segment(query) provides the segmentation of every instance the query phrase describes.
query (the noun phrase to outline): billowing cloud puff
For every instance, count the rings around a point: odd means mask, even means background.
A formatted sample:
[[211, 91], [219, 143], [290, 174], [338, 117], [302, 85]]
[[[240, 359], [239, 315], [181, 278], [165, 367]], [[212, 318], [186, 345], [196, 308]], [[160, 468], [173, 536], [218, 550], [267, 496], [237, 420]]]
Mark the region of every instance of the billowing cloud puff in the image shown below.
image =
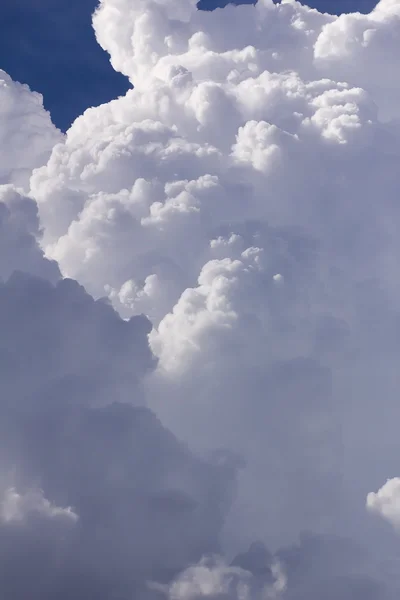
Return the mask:
[[52, 124], [49, 114], [44, 110], [40, 94], [31, 92], [27, 86], [13, 81], [4, 71], [0, 70], [0, 184], [12, 183], [25, 189], [28, 185], [32, 169], [43, 165], [47, 160], [54, 145], [62, 139], [61, 133]]
[[326, 69], [336, 77], [346, 80], [350, 79], [355, 83], [364, 87], [372, 94], [379, 107], [382, 119], [388, 120], [399, 118], [398, 103], [400, 89], [392, 73], [399, 61], [398, 44], [400, 7], [397, 0], [381, 0], [371, 14], [363, 15], [359, 13], [342, 15], [334, 21], [325, 25], [316, 42], [314, 51], [316, 64], [321, 71]]
[[5, 491], [1, 504], [0, 516], [1, 522], [6, 524], [23, 522], [31, 516], [36, 515], [45, 519], [66, 519], [74, 522], [79, 518], [76, 514], [70, 507], [66, 508], [61, 508], [53, 505], [45, 498], [41, 490], [30, 490], [24, 495], [19, 494], [14, 488], [8, 488]]
[[367, 497], [367, 508], [371, 511], [382, 517], [391, 523], [396, 528], [400, 527], [400, 478], [394, 478], [389, 480], [376, 492], [370, 492]]
[[[160, 101], [146, 97], [155, 92], [152, 88], [120, 100], [114, 109], [120, 113], [116, 122], [110, 107], [104, 107], [104, 124], [97, 134], [84, 128], [90, 112], [75, 123], [65, 146], [57, 146], [47, 167], [37, 171], [32, 180], [32, 190], [39, 203], [46, 253], [57, 260], [66, 276], [77, 277], [96, 296], [107, 294], [125, 315], [145, 311], [156, 323], [171, 309], [185, 288], [194, 284], [203, 265], [213, 257], [212, 248], [224, 229], [230, 234], [240, 233], [243, 224], [251, 220], [280, 227], [300, 227], [325, 239], [323, 251], [331, 253], [339, 243], [353, 252], [357, 267], [364, 269], [377, 261], [368, 233], [360, 230], [356, 245], [348, 239], [356, 228], [358, 211], [349, 201], [356, 192], [371, 219], [377, 219], [373, 199], [384, 180], [388, 190], [388, 204], [396, 192], [396, 180], [387, 179], [387, 161], [398, 161], [393, 137], [374, 121], [374, 109], [363, 91], [327, 81], [306, 85], [295, 75], [264, 75], [233, 84], [227, 102], [236, 104], [234, 119], [215, 95], [204, 103], [211, 106], [211, 121], [193, 113], [188, 104], [188, 94], [198, 94], [201, 84], [191, 83], [175, 112], [189, 111], [189, 128], [175, 126], [176, 114], [159, 115]], [[360, 178], [363, 163], [377, 158], [370, 180]], [[333, 184], [329, 183], [328, 163], [341, 174]], [[380, 137], [388, 159], [383, 163], [375, 144]], [[144, 103], [133, 124], [125, 125], [131, 121], [138, 100]], [[225, 117], [231, 129], [225, 133], [216, 131]], [[344, 258], [340, 254], [334, 259], [343, 267]], [[350, 169], [352, 158], [358, 166]], [[242, 93], [244, 106], [238, 105]], [[230, 258], [228, 246], [225, 256]]]
[[[124, 316], [145, 311], [156, 325], [173, 307], [183, 290], [194, 285], [203, 266], [214, 257], [211, 246], [224, 229], [234, 235], [248, 220], [280, 227], [299, 227], [324, 242], [320, 250], [337, 266], [349, 268], [347, 253], [351, 252], [353, 272], [362, 277], [374, 267], [384, 276], [387, 263], [383, 239], [388, 233], [388, 218], [381, 215], [375, 199], [385, 185], [385, 206], [392, 217], [396, 216], [398, 144], [396, 130], [379, 120], [374, 92], [351, 77], [339, 77], [327, 67], [316, 69], [312, 50], [339, 20], [292, 2], [275, 6], [270, 1], [251, 6], [231, 7], [211, 13], [196, 11], [194, 4], [146, 2], [142, 5], [105, 0], [93, 19], [98, 39], [110, 53], [114, 66], [129, 75], [136, 87], [123, 98], [86, 112], [69, 130], [65, 143], [56, 147], [47, 166], [35, 172], [30, 185], [39, 205], [46, 253], [58, 261], [65, 275], [78, 278], [96, 297], [107, 294]], [[390, 20], [393, 8], [382, 3], [379, 14]], [[372, 222], [376, 225], [373, 237], [366, 224]], [[360, 228], [360, 209], [366, 215]], [[225, 257], [232, 258], [227, 247]]]
[[227, 565], [219, 559], [212, 561], [204, 561], [198, 565], [189, 568], [181, 574], [170, 586], [169, 593], [170, 600], [198, 600], [202, 598], [236, 600], [243, 598], [270, 600], [281, 597], [286, 585], [285, 577], [278, 563], [272, 566], [272, 572], [275, 577], [257, 578], [249, 571], [233, 566]]
[[61, 276], [57, 264], [45, 259], [39, 245], [41, 234], [37, 205], [33, 199], [27, 195], [32, 170], [46, 163], [55, 145], [62, 140], [62, 136], [52, 123], [49, 114], [44, 110], [40, 94], [33, 92], [26, 86], [13, 81], [5, 72], [0, 70], [0, 279], [6, 280], [16, 270], [22, 270], [55, 282]]

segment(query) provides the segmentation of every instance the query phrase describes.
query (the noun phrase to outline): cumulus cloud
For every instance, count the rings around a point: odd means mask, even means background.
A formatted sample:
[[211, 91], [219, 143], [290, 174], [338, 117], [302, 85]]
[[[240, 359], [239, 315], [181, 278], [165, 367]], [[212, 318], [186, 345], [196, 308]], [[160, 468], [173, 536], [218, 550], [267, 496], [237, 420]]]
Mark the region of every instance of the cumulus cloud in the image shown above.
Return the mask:
[[367, 497], [367, 508], [372, 512], [382, 517], [391, 523], [394, 527], [398, 528], [400, 525], [400, 478], [394, 478], [389, 480], [376, 492], [370, 492]]
[[54, 282], [61, 277], [57, 263], [46, 259], [38, 243], [41, 234], [40, 230], [37, 207], [33, 199], [26, 196], [11, 184], [0, 185], [0, 277], [5, 281], [16, 271], [24, 271]]
[[[64, 568], [40, 598], [72, 594], [79, 598], [87, 586], [100, 598], [118, 594], [123, 598], [246, 598], [391, 600], [398, 597], [399, 582], [386, 570], [398, 542], [365, 511], [365, 496], [398, 470], [399, 302], [398, 266], [399, 169], [398, 87], [394, 77], [399, 59], [399, 8], [395, 0], [382, 0], [370, 15], [329, 16], [290, 0], [275, 5], [271, 0], [205, 13], [190, 0], [101, 0], [93, 19], [96, 36], [112, 62], [135, 86], [123, 97], [85, 112], [61, 138], [43, 111], [38, 97], [4, 77], [6, 100], [6, 118], [18, 133], [13, 160], [5, 164], [0, 197], [0, 310], [1, 402], [0, 476], [4, 471], [6, 499], [15, 515], [47, 514], [51, 534], [46, 548], [62, 547]], [[396, 479], [368, 498], [369, 509], [396, 521]], [[71, 510], [65, 542], [49, 513]], [[21, 542], [32, 531], [8, 524], [19, 531], [12, 572], [18, 570]], [[259, 537], [265, 545], [245, 547]], [[26, 136], [26, 148], [17, 145]]]
[[[339, 20], [292, 2], [275, 6], [269, 1], [252, 6], [231, 7], [211, 13], [196, 11], [194, 3], [137, 4], [102, 1], [93, 21], [99, 42], [110, 52], [114, 66], [130, 76], [135, 86], [125, 97], [87, 112], [70, 129], [65, 144], [57, 145], [47, 166], [35, 172], [30, 185], [39, 205], [46, 253], [58, 261], [64, 274], [77, 278], [96, 296], [107, 294], [124, 316], [145, 311], [156, 325], [174, 306], [185, 289], [194, 285], [203, 266], [213, 258], [213, 244], [225, 227], [228, 237], [250, 220], [279, 227], [301, 227], [311, 236], [324, 240], [321, 252], [332, 254], [328, 260], [348, 268], [347, 252], [361, 277], [373, 266], [384, 271], [381, 237], [387, 233], [387, 224], [374, 200], [384, 184], [386, 192], [385, 203], [393, 213], [397, 187], [398, 136], [379, 119], [379, 100], [367, 84], [362, 88], [355, 77], [336, 76], [334, 69], [315, 67], [317, 44]], [[360, 209], [377, 228], [374, 236], [359, 226]], [[392, 9], [380, 12], [391, 20]], [[369, 164], [367, 178], [363, 165]], [[225, 258], [232, 258], [226, 247]]]
[[56, 262], [47, 259], [39, 245], [41, 235], [36, 202], [13, 184], [0, 186], [0, 224], [1, 230], [0, 279], [0, 559], [1, 563], [0, 590], [4, 597], [49, 599], [94, 596], [101, 599], [143, 588], [147, 578], [170, 579], [190, 562], [199, 560], [203, 553], [216, 552], [220, 549], [219, 533], [231, 501], [236, 469], [222, 453], [217, 461], [197, 458], [165, 428], [145, 405], [142, 380], [157, 366], [147, 340], [152, 325], [142, 314], [123, 321], [106, 299], [95, 300], [74, 280], [62, 278]]
[[218, 557], [211, 557], [185, 570], [169, 585], [149, 583], [147, 598], [187, 600], [214, 599], [226, 598], [230, 599], [299, 600], [318, 600], [325, 598], [334, 600], [339, 597], [345, 600], [380, 600], [392, 598], [385, 581], [376, 580], [369, 572], [367, 576], [363, 570], [369, 562], [365, 560], [364, 553], [347, 540], [333, 537], [304, 535], [298, 544], [281, 550], [276, 555], [270, 554], [262, 543], [253, 543], [247, 551], [238, 555], [229, 563]]
[[78, 515], [69, 507], [63, 508], [52, 505], [43, 495], [42, 490], [30, 490], [21, 496], [14, 488], [9, 488], [5, 491], [1, 505], [0, 517], [2, 522], [7, 524], [23, 522], [32, 515], [37, 515], [45, 519], [65, 519], [74, 522], [78, 519]]
[[214, 561], [204, 561], [198, 565], [189, 568], [181, 574], [178, 579], [173, 582], [169, 590], [169, 597], [173, 600], [197, 600], [201, 598], [226, 598], [230, 600], [244, 598], [270, 600], [280, 597], [286, 586], [285, 577], [278, 563], [272, 565], [271, 571], [272, 577], [263, 578], [257, 578], [249, 571], [234, 566], [228, 565], [218, 559]]
[[30, 91], [29, 87], [13, 81], [4, 71], [0, 70], [0, 184], [11, 183], [24, 188], [29, 187], [29, 179], [34, 168], [42, 166], [47, 161], [54, 146], [63, 139], [61, 134], [52, 123], [50, 116], [43, 107], [41, 95]]
[[345, 79], [350, 79], [370, 91], [379, 107], [382, 120], [399, 119], [398, 106], [399, 88], [393, 77], [392, 67], [398, 63], [397, 41], [398, 37], [398, 21], [400, 14], [399, 3], [395, 0], [381, 0], [370, 14], [364, 15], [358, 13], [342, 15], [334, 21], [325, 25], [320, 34], [314, 48], [314, 52], [317, 69], [327, 69], [337, 77]]
[[[189, 562], [199, 560], [203, 553], [219, 551], [219, 533], [231, 501], [235, 472], [228, 459], [208, 461], [197, 458], [166, 429], [143, 403], [142, 380], [156, 366], [146, 341], [150, 323], [142, 316], [123, 321], [105, 301], [94, 301], [75, 281], [62, 280], [56, 285], [28, 274], [16, 273], [0, 286], [1, 428], [0, 475], [6, 484], [0, 507], [1, 556], [7, 552], [6, 571], [0, 578], [1, 593], [23, 598], [29, 593], [36, 598], [69, 597], [71, 593], [82, 599], [89, 592], [105, 598], [121, 589], [144, 585], [146, 578], [168, 579]], [[43, 574], [37, 580], [31, 578], [32, 569]], [[25, 584], [19, 578], [27, 572]]]

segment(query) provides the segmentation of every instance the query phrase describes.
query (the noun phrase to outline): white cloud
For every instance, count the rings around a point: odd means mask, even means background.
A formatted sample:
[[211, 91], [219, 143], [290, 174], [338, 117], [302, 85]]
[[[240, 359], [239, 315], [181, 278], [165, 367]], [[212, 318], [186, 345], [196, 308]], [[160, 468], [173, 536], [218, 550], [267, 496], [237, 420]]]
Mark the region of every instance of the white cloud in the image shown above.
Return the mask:
[[321, 71], [326, 69], [336, 77], [348, 80], [367, 89], [377, 103], [383, 119], [399, 119], [398, 102], [400, 89], [393, 74], [399, 60], [398, 47], [398, 41], [400, 30], [399, 20], [400, 12], [399, 5], [396, 0], [381, 0], [370, 14], [365, 15], [358, 13], [343, 15], [323, 28], [314, 47], [316, 65]]
[[[396, 6], [383, 1], [371, 15], [329, 16], [292, 1], [274, 5], [271, 1], [203, 13], [192, 2], [103, 0], [93, 20], [98, 42], [110, 53], [112, 64], [128, 76], [136, 87], [118, 100], [87, 111], [73, 124], [63, 143], [56, 146], [47, 165], [33, 172], [30, 191], [37, 201], [46, 255], [57, 261], [63, 274], [77, 279], [96, 297], [107, 295], [123, 317], [144, 313], [152, 320], [151, 346], [160, 363], [144, 383], [149, 403], [169, 428], [202, 453], [221, 446], [243, 455], [247, 464], [241, 477], [235, 515], [227, 524], [228, 535], [248, 540], [261, 529], [277, 545], [291, 540], [305, 527], [332, 529], [346, 510], [338, 500], [345, 494], [363, 495], [367, 479], [351, 440], [356, 434], [365, 453], [373, 424], [380, 423], [381, 432], [392, 424], [379, 420], [372, 396], [374, 370], [383, 352], [393, 351], [383, 367], [388, 413], [393, 409], [393, 394], [390, 388], [396, 361], [393, 337], [399, 294], [396, 272], [398, 254], [399, 131], [395, 123], [387, 124], [387, 96], [397, 106], [393, 84], [368, 59], [371, 52], [382, 63], [379, 46], [359, 43], [358, 32], [373, 22], [378, 32], [397, 34]], [[357, 464], [361, 482], [343, 491], [344, 454]], [[369, 407], [368, 432], [352, 432], [364, 403]], [[399, 46], [390, 45], [390, 65], [395, 66]], [[345, 69], [342, 53], [348, 52]]]
[[0, 520], [6, 524], [23, 522], [31, 516], [38, 516], [47, 519], [64, 519], [75, 523], [78, 519], [78, 515], [73, 511], [71, 507], [63, 508], [52, 505], [43, 495], [42, 490], [30, 490], [24, 494], [18, 493], [14, 487], [6, 489], [0, 504]]
[[51, 121], [50, 116], [43, 108], [41, 94], [30, 92], [29, 87], [13, 81], [4, 71], [0, 70], [0, 184], [11, 183], [26, 189], [29, 185], [29, 179], [34, 168], [42, 166], [48, 159], [55, 144], [62, 141], [61, 133], [54, 126]]
[[[362, 508], [370, 484], [396, 468], [399, 376], [398, 191], [400, 186], [397, 65], [400, 57], [398, 3], [382, 0], [370, 15], [327, 16], [291, 0], [276, 5], [271, 1], [203, 13], [190, 0], [102, 0], [94, 19], [95, 33], [116, 68], [128, 76], [135, 87], [123, 97], [83, 113], [62, 139], [51, 125], [36, 96], [5, 78], [7, 92], [28, 107], [12, 113], [13, 103], [4, 103], [20, 140], [36, 126], [44, 134], [23, 152], [17, 142], [11, 163], [5, 162], [0, 209], [0, 326], [0, 342], [4, 419], [5, 469], [17, 469], [16, 489], [43, 489], [42, 507], [73, 506], [79, 515], [77, 538], [71, 541], [83, 570], [111, 577], [112, 593], [104, 584], [102, 593], [107, 599], [121, 583], [125, 597], [155, 574], [177, 598], [262, 595], [264, 589], [252, 571], [238, 572], [226, 557], [220, 565], [197, 564], [202, 554], [222, 550], [228, 555], [260, 536], [273, 550], [287, 543], [288, 598], [362, 597], [367, 588], [375, 600], [380, 594], [361, 571], [355, 574], [327, 551], [322, 579], [309, 566], [330, 542], [325, 534], [346, 532], [379, 554], [382, 549]], [[322, 541], [293, 542], [305, 528], [320, 531]], [[386, 487], [368, 500], [381, 514]], [[55, 259], [63, 276], [72, 278], [50, 285], [59, 275], [47, 259]], [[29, 190], [18, 190], [30, 172]], [[236, 496], [229, 512], [239, 462]], [[32, 274], [11, 276], [15, 268]]]
[[199, 600], [203, 598], [215, 599], [244, 600], [273, 600], [281, 597], [286, 587], [286, 578], [281, 566], [277, 563], [272, 565], [272, 578], [268, 577], [264, 581], [257, 578], [250, 572], [238, 567], [228, 565], [219, 557], [209, 560], [204, 560], [197, 565], [189, 568], [181, 574], [170, 586], [168, 595], [171, 600]]
[[400, 478], [389, 479], [377, 492], [370, 492], [367, 497], [367, 507], [371, 512], [375, 513], [383, 518], [393, 525], [396, 529], [400, 527]]

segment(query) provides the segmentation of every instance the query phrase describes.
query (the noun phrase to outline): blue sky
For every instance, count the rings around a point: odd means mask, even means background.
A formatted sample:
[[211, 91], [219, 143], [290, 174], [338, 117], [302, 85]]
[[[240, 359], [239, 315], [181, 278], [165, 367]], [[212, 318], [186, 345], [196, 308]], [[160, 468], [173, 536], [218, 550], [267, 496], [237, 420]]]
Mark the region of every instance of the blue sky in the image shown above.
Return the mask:
[[[127, 80], [121, 75], [113, 71], [108, 60], [108, 56], [97, 44], [91, 26], [91, 14], [97, 4], [95, 0], [8, 0], [2, 0], [2, 17], [0, 23], [0, 67], [9, 73], [13, 79], [29, 84], [33, 89], [43, 94], [46, 108], [50, 110], [54, 123], [64, 131], [74, 118], [83, 112], [86, 107], [100, 104], [124, 93], [128, 88]], [[327, 12], [335, 13], [356, 11], [367, 12], [377, 3], [373, 0], [310, 0], [309, 5]], [[204, 9], [211, 9], [224, 4], [224, 0], [202, 0], [201, 5]]]

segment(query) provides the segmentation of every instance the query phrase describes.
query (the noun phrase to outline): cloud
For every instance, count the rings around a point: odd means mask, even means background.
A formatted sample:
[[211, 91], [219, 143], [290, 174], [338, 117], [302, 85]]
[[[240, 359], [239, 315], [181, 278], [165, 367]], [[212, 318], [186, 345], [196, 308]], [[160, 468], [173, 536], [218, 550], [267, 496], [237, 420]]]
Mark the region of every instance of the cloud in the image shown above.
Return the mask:
[[[383, 568], [396, 553], [393, 537], [365, 509], [365, 495], [398, 470], [398, 382], [399, 331], [398, 236], [399, 142], [397, 88], [392, 76], [398, 60], [398, 4], [383, 0], [370, 15], [327, 16], [293, 1], [268, 1], [206, 13], [187, 0], [154, 1], [102, 0], [94, 17], [95, 34], [113, 63], [135, 85], [125, 96], [83, 113], [63, 138], [54, 139], [50, 157], [32, 162], [29, 189], [16, 189], [16, 176], [7, 174], [0, 220], [5, 239], [0, 294], [2, 425], [0, 471], [23, 505], [35, 490], [44, 490], [38, 501], [41, 507], [71, 507], [78, 517], [63, 548], [63, 570], [47, 593], [51, 598], [64, 588], [79, 598], [87, 585], [97, 596], [199, 598], [206, 596], [257, 598], [269, 593], [286, 600], [348, 598], [386, 600], [398, 597], [399, 582]], [[370, 507], [384, 515], [382, 500], [394, 491], [393, 483], [368, 499]], [[243, 553], [244, 548], [260, 537], [269, 549], [257, 547]], [[15, 156], [13, 173], [22, 168]], [[28, 126], [17, 118], [21, 133]], [[274, 579], [272, 565], [282, 569]]]
[[[63, 274], [78, 279], [96, 298], [106, 295], [124, 318], [145, 312], [154, 325], [149, 341], [159, 363], [144, 385], [148, 403], [175, 434], [202, 453], [222, 447], [241, 455], [246, 465], [240, 476], [237, 500], [225, 528], [226, 544], [248, 543], [261, 530], [274, 547], [290, 542], [302, 529], [335, 530], [363, 500], [368, 489], [382, 471], [377, 456], [387, 456], [383, 432], [391, 426], [374, 405], [373, 379], [379, 371], [380, 394], [386, 397], [386, 415], [394, 410], [393, 386], [397, 348], [391, 333], [396, 330], [398, 291], [395, 274], [397, 243], [398, 129], [388, 125], [383, 93], [377, 91], [378, 70], [365, 68], [371, 51], [380, 63], [378, 48], [357, 42], [351, 23], [373, 24], [377, 31], [396, 31], [395, 5], [383, 1], [371, 15], [326, 16], [295, 2], [265, 2], [206, 13], [196, 10], [195, 3], [146, 1], [133, 7], [130, 2], [103, 0], [93, 19], [98, 42], [109, 52], [113, 66], [128, 76], [135, 86], [126, 96], [82, 114], [53, 152], [48, 164], [32, 173], [31, 192], [38, 204], [45, 254], [57, 261]], [[372, 457], [369, 474], [361, 463], [374, 430], [379, 430], [380, 450]], [[342, 68], [333, 48], [341, 48], [340, 36], [347, 40], [349, 69]], [[379, 87], [392, 99], [389, 80], [379, 79]], [[368, 414], [367, 426], [360, 432], [358, 425], [361, 413]], [[350, 466], [359, 473], [355, 482], [350, 479]]]
[[[379, 120], [375, 95], [352, 78], [334, 79], [329, 69], [315, 69], [313, 46], [338, 19], [293, 3], [232, 7], [210, 13], [196, 12], [194, 5], [146, 3], [143, 8], [103, 1], [94, 19], [96, 34], [116, 65], [133, 79], [136, 88], [112, 103], [87, 111], [70, 129], [64, 145], [57, 145], [47, 166], [35, 172], [30, 185], [38, 202], [47, 254], [58, 261], [64, 274], [77, 278], [96, 296], [109, 295], [123, 316], [144, 311], [156, 325], [171, 310], [184, 290], [195, 285], [202, 267], [213, 257], [210, 246], [225, 227], [231, 235], [250, 220], [280, 227], [300, 227], [310, 236], [325, 240], [320, 252], [330, 253], [329, 260], [349, 269], [346, 252], [352, 252], [352, 266], [361, 274], [373, 265], [382, 272], [388, 257], [382, 255], [387, 226], [374, 200], [384, 184], [386, 191], [385, 204], [392, 213], [397, 189], [397, 135]], [[374, 236], [359, 226], [359, 210], [367, 211], [365, 222], [376, 222]], [[143, 18], [132, 17], [135, 10], [143, 11]], [[258, 21], [263, 23], [262, 37], [258, 29]], [[370, 176], [365, 177], [365, 163]], [[339, 175], [332, 181], [331, 172]]]
[[40, 490], [31, 489], [22, 494], [13, 488], [7, 488], [2, 495], [0, 518], [0, 556], [3, 567], [0, 577], [0, 587], [2, 594], [20, 598], [30, 595], [34, 598], [49, 598], [52, 591], [56, 591], [54, 583], [61, 569], [68, 570], [67, 561], [76, 531], [78, 516], [69, 508], [57, 507], [48, 501]]
[[37, 515], [45, 519], [65, 519], [74, 522], [78, 520], [78, 516], [70, 507], [63, 508], [52, 505], [43, 495], [42, 490], [30, 490], [24, 495], [19, 494], [14, 488], [8, 488], [5, 492], [1, 505], [0, 518], [2, 522], [6, 524], [19, 523], [23, 522], [32, 515]]
[[0, 332], [0, 483], [0, 558], [4, 568], [0, 576], [0, 589], [3, 596], [42, 598], [84, 598], [89, 593], [105, 599], [123, 589], [143, 588], [147, 578], [167, 579], [205, 553], [219, 551], [219, 533], [231, 501], [236, 471], [221, 454], [218, 461], [197, 458], [165, 428], [144, 404], [143, 380], [157, 365], [147, 340], [152, 325], [142, 314], [123, 321], [106, 299], [95, 300], [74, 280], [61, 278], [57, 264], [46, 259], [38, 244], [41, 237], [36, 202], [10, 184], [1, 187]]
[[[52, 401], [53, 396], [61, 403], [74, 399], [89, 406], [108, 404], [110, 390], [118, 384], [119, 393], [113, 392], [113, 400], [128, 400], [135, 404], [142, 404], [140, 399], [135, 400], [133, 390], [145, 372], [153, 366], [153, 359], [147, 345], [147, 333], [150, 325], [144, 317], [135, 317], [129, 322], [122, 321], [108, 305], [101, 301], [96, 302], [73, 280], [62, 280], [54, 286], [44, 280], [16, 272], [7, 282], [0, 285], [0, 290], [2, 338], [0, 344], [3, 361], [1, 386], [14, 396], [13, 400], [15, 404], [22, 402]], [[23, 371], [24, 376], [21, 380], [15, 375]]]
[[299, 544], [281, 550], [274, 556], [260, 543], [255, 543], [245, 552], [237, 556], [229, 563], [217, 556], [205, 559], [183, 571], [170, 585], [164, 585], [149, 583], [146, 598], [165, 598], [183, 600], [210, 598], [236, 598], [296, 600], [318, 600], [322, 597], [332, 600], [339, 597], [347, 600], [381, 600], [395, 597], [388, 595], [388, 587], [385, 580], [378, 578], [365, 570], [371, 567], [363, 552], [348, 540], [326, 536], [303, 535]]
[[63, 139], [61, 134], [52, 124], [49, 113], [44, 110], [40, 94], [31, 92], [27, 86], [13, 81], [4, 71], [0, 70], [0, 164], [0, 184], [11, 183], [24, 188], [28, 187], [32, 169], [41, 166], [47, 161], [54, 146]]
[[54, 282], [61, 277], [57, 263], [46, 259], [38, 244], [40, 236], [40, 230], [37, 207], [34, 200], [24, 195], [13, 186], [9, 184], [0, 186], [0, 277], [6, 281], [15, 271], [22, 270]]
[[[0, 578], [1, 592], [23, 598], [29, 592], [33, 597], [50, 598], [62, 593], [84, 598], [89, 591], [105, 598], [121, 588], [144, 585], [147, 578], [165, 579], [205, 553], [219, 551], [219, 534], [231, 500], [236, 471], [221, 457], [218, 463], [197, 458], [166, 429], [143, 403], [142, 378], [156, 366], [146, 341], [150, 323], [142, 316], [123, 321], [106, 302], [93, 300], [76, 282], [65, 279], [54, 285], [42, 279], [19, 273], [0, 286], [1, 442], [0, 476], [5, 483], [0, 512], [0, 531], [5, 541], [0, 546], [2, 556], [8, 547], [6, 572]], [[43, 575], [38, 579], [31, 579], [32, 568]]]
[[273, 582], [267, 581], [257, 580], [251, 572], [237, 567], [224, 564], [221, 560], [216, 559], [215, 561], [204, 561], [194, 567], [190, 567], [180, 575], [178, 579], [171, 584], [169, 591], [169, 597], [173, 600], [196, 600], [202, 598], [225, 598], [229, 599], [250, 598], [261, 598], [268, 600], [280, 597], [286, 586], [285, 577], [280, 568], [278, 563], [272, 566], [274, 574], [271, 578]]
[[375, 513], [383, 518], [393, 525], [397, 529], [400, 525], [400, 504], [399, 500], [400, 496], [400, 478], [394, 478], [389, 480], [376, 492], [370, 492], [367, 497], [367, 507], [371, 512]]
[[[383, 120], [398, 119], [398, 101], [399, 89], [393, 77], [391, 68], [398, 62], [398, 52], [396, 46], [396, 41], [398, 33], [399, 4], [394, 0], [381, 0], [370, 14], [364, 15], [357, 13], [342, 16], [324, 27], [314, 47], [315, 58], [317, 67], [321, 69], [327, 69], [337, 77], [348, 78], [369, 90], [378, 105]], [[387, 91], [384, 95], [382, 89]]]
[[[0, 593], [6, 597], [59, 598], [93, 596], [107, 598], [126, 589], [140, 589], [148, 578], [168, 579], [204, 553], [219, 551], [219, 534], [231, 500], [236, 470], [220, 456], [218, 461], [197, 458], [165, 428], [144, 404], [143, 380], [157, 365], [147, 340], [152, 324], [141, 314], [123, 321], [106, 299], [95, 300], [74, 280], [62, 278], [57, 263], [46, 258], [40, 246], [42, 235], [36, 201], [22, 189], [22, 180], [15, 176], [24, 167], [26, 156], [20, 147], [4, 185], [0, 186], [0, 332], [0, 397], [1, 440], [0, 477], [2, 488], [0, 507], [0, 556], [4, 568], [0, 577]], [[46, 139], [44, 115], [35, 144], [40, 149], [29, 169], [41, 165]], [[26, 88], [9, 82], [10, 91], [25, 94], [27, 107], [31, 104], [41, 111], [39, 99]], [[30, 135], [30, 122], [16, 116], [14, 126], [20, 139]]]

